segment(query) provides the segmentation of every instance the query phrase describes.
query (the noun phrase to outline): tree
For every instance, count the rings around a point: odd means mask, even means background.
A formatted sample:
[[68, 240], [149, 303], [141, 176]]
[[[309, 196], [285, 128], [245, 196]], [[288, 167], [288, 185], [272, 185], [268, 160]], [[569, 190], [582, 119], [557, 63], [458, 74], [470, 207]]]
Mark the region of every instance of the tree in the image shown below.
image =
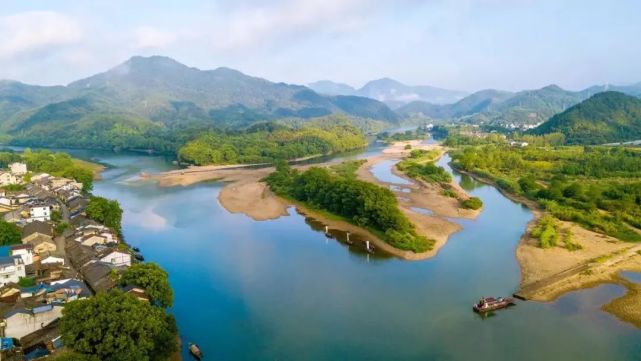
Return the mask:
[[100, 293], [92, 298], [67, 303], [63, 311], [63, 316], [60, 321], [60, 328], [64, 344], [77, 353], [88, 355], [93, 355], [104, 361], [115, 360], [161, 360], [166, 359], [168, 355], [176, 350], [176, 342], [177, 330], [175, 322], [172, 316], [166, 314], [162, 309], [140, 301], [134, 297], [117, 290], [113, 290], [108, 293]]
[[34, 278], [30, 277], [20, 277], [19, 280], [18, 285], [21, 287], [31, 287], [36, 285], [36, 282]]
[[173, 303], [173, 292], [168, 280], [168, 274], [158, 265], [154, 263], [140, 263], [132, 266], [124, 272], [121, 278], [122, 285], [135, 285], [144, 288], [146, 292], [152, 300], [152, 302], [162, 307], [171, 307]]
[[6, 245], [17, 244], [21, 243], [21, 232], [19, 227], [12, 223], [9, 223], [1, 219], [0, 220], [0, 245]]
[[101, 197], [92, 197], [86, 209], [86, 213], [88, 217], [105, 225], [113, 229], [120, 234], [121, 230], [122, 210], [117, 200], [111, 200]]
[[68, 350], [61, 350], [63, 351], [58, 351], [49, 359], [56, 361], [101, 361], [95, 356], [76, 353]]
[[55, 210], [51, 212], [51, 219], [53, 222], [57, 222], [61, 221], [62, 217], [61, 212], [56, 210]]

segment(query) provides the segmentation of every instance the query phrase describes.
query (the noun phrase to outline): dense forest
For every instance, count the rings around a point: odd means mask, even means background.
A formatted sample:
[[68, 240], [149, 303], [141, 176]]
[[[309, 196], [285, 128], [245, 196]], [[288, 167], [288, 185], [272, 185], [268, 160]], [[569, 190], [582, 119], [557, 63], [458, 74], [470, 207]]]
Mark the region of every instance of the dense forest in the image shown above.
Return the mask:
[[564, 134], [567, 144], [575, 144], [590, 145], [630, 141], [641, 139], [641, 99], [618, 92], [602, 92], [554, 116], [548, 121], [529, 132], [533, 134], [546, 134], [556, 132]]
[[641, 197], [641, 153], [639, 149], [620, 147], [584, 147], [580, 146], [564, 147], [512, 147], [500, 145], [484, 145], [486, 146], [466, 147], [452, 153], [454, 166], [492, 180], [505, 191], [523, 196], [536, 201], [553, 216], [562, 220], [575, 222], [588, 229], [627, 241], [641, 241]]
[[314, 167], [302, 173], [290, 168], [285, 163], [279, 163], [276, 171], [266, 178], [266, 182], [275, 193], [301, 202], [313, 208], [323, 210], [342, 217], [355, 224], [366, 228], [377, 234], [388, 243], [396, 248], [416, 252], [424, 252], [432, 248], [434, 241], [418, 235], [411, 223], [399, 209], [397, 200], [393, 193], [389, 190], [371, 183], [356, 180], [351, 177], [346, 178], [333, 174], [327, 169]]
[[214, 131], [205, 132], [181, 148], [178, 153], [179, 158], [183, 161], [199, 165], [214, 164], [259, 163], [273, 162], [277, 160], [289, 160], [302, 157], [326, 154], [365, 147], [367, 142], [363, 134], [346, 120], [339, 117], [305, 122], [301, 127], [291, 127], [275, 123], [263, 123], [257, 124], [243, 131], [228, 132]]

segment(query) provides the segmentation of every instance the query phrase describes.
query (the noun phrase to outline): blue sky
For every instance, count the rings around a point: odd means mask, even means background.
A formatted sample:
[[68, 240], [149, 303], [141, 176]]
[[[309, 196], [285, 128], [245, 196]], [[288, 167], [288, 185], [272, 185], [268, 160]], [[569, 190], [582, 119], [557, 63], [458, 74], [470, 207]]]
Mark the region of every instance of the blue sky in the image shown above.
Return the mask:
[[545, 0], [290, 0], [155, 1], [147, 0], [122, 1], [32, 0], [2, 4], [0, 11], [0, 77], [38, 84], [63, 84], [108, 69], [135, 55], [166, 55], [186, 64], [204, 69], [226, 66], [271, 80], [302, 84], [317, 80], [328, 79], [359, 86], [371, 79], [391, 77], [409, 84], [423, 84], [470, 91], [488, 88], [512, 90], [537, 88], [553, 83], [569, 89], [578, 89], [595, 84], [627, 84], [641, 81], [641, 20], [641, 1]]

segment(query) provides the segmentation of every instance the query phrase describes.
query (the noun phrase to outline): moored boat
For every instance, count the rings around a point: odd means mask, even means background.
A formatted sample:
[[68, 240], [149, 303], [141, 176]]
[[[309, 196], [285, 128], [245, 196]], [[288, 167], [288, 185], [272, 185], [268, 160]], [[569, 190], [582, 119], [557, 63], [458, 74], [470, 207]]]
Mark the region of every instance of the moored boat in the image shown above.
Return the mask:
[[514, 299], [510, 298], [498, 297], [499, 298], [491, 297], [482, 297], [478, 303], [473, 304], [473, 310], [480, 313], [492, 311], [504, 308], [515, 305]]
[[189, 343], [189, 350], [190, 352], [195, 358], [199, 360], [202, 359], [203, 355], [198, 345], [191, 343]]

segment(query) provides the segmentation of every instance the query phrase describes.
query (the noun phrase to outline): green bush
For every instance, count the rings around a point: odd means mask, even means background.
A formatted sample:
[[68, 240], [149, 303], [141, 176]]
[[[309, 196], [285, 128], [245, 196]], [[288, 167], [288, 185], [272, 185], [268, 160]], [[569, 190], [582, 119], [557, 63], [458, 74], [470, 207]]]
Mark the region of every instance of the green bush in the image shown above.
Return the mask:
[[18, 285], [23, 288], [35, 286], [36, 284], [36, 282], [34, 278], [30, 277], [20, 277], [19, 280]]
[[483, 205], [483, 203], [481, 199], [477, 197], [471, 197], [471, 198], [464, 200], [462, 203], [463, 208], [465, 208], [475, 210], [480, 209]]

